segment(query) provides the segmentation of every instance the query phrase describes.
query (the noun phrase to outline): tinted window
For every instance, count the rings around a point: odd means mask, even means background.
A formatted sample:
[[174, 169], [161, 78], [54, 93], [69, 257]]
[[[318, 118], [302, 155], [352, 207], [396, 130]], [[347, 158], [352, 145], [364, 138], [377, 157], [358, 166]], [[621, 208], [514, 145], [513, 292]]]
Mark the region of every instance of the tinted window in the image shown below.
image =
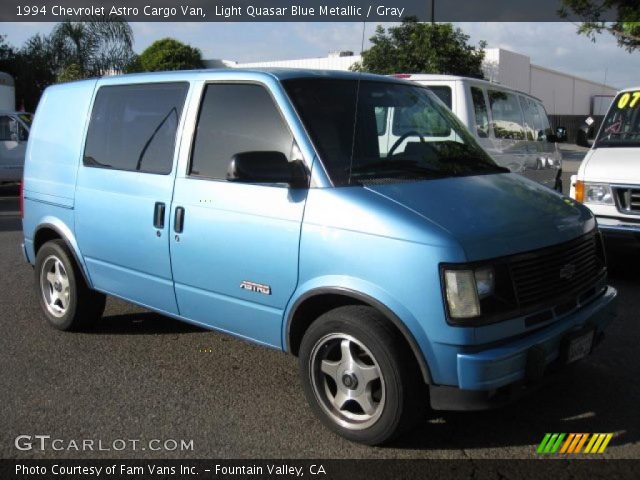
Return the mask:
[[[284, 86], [307, 130], [334, 185], [345, 186], [354, 184], [406, 182], [455, 176], [490, 174], [503, 172], [478, 144], [453, 113], [435, 98], [435, 94], [422, 86], [379, 81], [364, 81], [323, 78], [305, 78], [283, 81]], [[380, 138], [377, 120], [381, 110], [387, 110], [394, 119], [393, 132], [387, 132], [387, 138]], [[449, 136], [443, 137], [434, 133], [448, 131]], [[395, 132], [405, 132], [406, 136], [399, 137]]]
[[452, 109], [452, 95], [451, 88], [447, 86], [429, 86], [428, 88], [435, 93], [435, 94], [448, 108]]
[[33, 119], [33, 116], [30, 114], [25, 113], [22, 113], [18, 114], [18, 116], [26, 125], [30, 127], [32, 123]]
[[11, 140], [12, 126], [12, 121], [11, 117], [7, 116], [0, 116], [0, 141], [7, 141]]
[[524, 117], [524, 127], [527, 140], [536, 140], [542, 127], [538, 109], [534, 101], [525, 97], [521, 96], [519, 98]]
[[553, 134], [548, 117], [546, 111], [544, 107], [541, 103], [536, 102], [535, 103], [539, 113], [540, 125], [540, 130], [545, 133], [543, 135], [548, 135]]
[[496, 138], [523, 140], [525, 139], [525, 132], [523, 124], [522, 113], [517, 96], [511, 93], [502, 91], [489, 90], [489, 98], [492, 115], [492, 124], [494, 132]]
[[85, 150], [84, 165], [88, 166], [162, 174], [168, 174], [172, 169], [177, 128], [188, 88], [188, 83], [163, 83], [101, 87], [97, 94], [92, 112]]
[[427, 105], [414, 104], [410, 106], [395, 108], [395, 113], [393, 119], [393, 134], [397, 136], [406, 135], [417, 131], [422, 132], [422, 136], [439, 137], [448, 137], [451, 132], [450, 125], [438, 110], [434, 107], [434, 103]]
[[387, 119], [388, 109], [383, 107], [375, 107], [375, 111], [377, 130], [378, 135], [380, 136], [386, 133], [387, 127]]
[[471, 87], [471, 94], [473, 103], [475, 118], [475, 130], [479, 138], [487, 138], [489, 135], [489, 120], [486, 102], [483, 90], [477, 87]]
[[237, 153], [257, 151], [272, 151], [281, 152], [290, 160], [293, 143], [293, 138], [270, 95], [262, 86], [249, 84], [211, 84], [206, 87], [202, 103], [195, 135], [190, 174], [219, 179], [226, 179], [227, 170], [232, 157]]

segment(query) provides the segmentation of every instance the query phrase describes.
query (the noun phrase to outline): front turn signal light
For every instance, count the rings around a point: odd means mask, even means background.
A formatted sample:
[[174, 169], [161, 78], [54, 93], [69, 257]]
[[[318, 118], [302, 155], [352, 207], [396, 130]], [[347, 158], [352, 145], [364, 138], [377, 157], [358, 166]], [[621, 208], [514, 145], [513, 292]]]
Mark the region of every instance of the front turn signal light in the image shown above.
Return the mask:
[[585, 202], [584, 201], [584, 198], [585, 186], [583, 181], [577, 180], [575, 186], [575, 200], [581, 203]]

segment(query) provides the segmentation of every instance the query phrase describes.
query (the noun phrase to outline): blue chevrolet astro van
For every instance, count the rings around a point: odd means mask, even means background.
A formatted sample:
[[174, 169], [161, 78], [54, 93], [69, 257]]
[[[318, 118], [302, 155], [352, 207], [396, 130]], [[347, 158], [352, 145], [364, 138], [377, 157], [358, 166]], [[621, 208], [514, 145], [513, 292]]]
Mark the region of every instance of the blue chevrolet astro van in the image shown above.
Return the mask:
[[[101, 317], [109, 294], [181, 320], [228, 333], [298, 356], [303, 389], [314, 411], [329, 428], [354, 441], [378, 445], [414, 425], [429, 404], [434, 409], [474, 410], [507, 403], [553, 368], [589, 355], [613, 315], [616, 291], [607, 285], [605, 258], [596, 222], [587, 208], [497, 165], [437, 97], [423, 86], [388, 77], [342, 72], [237, 69], [129, 75], [74, 82], [47, 88], [37, 109], [27, 153], [23, 192], [24, 255], [34, 267], [38, 298], [49, 324], [61, 330], [79, 329]], [[391, 145], [379, 141], [380, 127], [391, 113], [401, 134]]]

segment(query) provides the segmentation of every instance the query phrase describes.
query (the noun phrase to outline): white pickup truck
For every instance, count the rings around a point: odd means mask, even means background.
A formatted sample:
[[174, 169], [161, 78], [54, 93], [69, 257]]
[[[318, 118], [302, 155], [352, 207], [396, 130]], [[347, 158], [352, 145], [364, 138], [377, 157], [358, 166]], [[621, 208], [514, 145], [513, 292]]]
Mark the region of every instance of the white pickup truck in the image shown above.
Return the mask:
[[601, 231], [610, 236], [621, 236], [640, 239], [640, 87], [624, 89], [619, 92], [612, 104], [593, 144], [582, 162], [577, 174], [571, 178], [571, 197], [589, 207], [596, 216]]

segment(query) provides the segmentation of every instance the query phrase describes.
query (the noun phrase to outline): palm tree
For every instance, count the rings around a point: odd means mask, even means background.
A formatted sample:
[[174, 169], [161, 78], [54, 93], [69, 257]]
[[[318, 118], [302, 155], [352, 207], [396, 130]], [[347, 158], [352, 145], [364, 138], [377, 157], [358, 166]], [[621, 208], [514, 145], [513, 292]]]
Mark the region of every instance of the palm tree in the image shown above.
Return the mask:
[[133, 33], [129, 24], [120, 17], [111, 16], [93, 17], [85, 22], [79, 22], [65, 21], [56, 25], [51, 34], [50, 40], [60, 54], [62, 71], [71, 68], [84, 78], [94, 76], [100, 76], [115, 72], [122, 72], [131, 61], [134, 55], [132, 48], [133, 44]]

